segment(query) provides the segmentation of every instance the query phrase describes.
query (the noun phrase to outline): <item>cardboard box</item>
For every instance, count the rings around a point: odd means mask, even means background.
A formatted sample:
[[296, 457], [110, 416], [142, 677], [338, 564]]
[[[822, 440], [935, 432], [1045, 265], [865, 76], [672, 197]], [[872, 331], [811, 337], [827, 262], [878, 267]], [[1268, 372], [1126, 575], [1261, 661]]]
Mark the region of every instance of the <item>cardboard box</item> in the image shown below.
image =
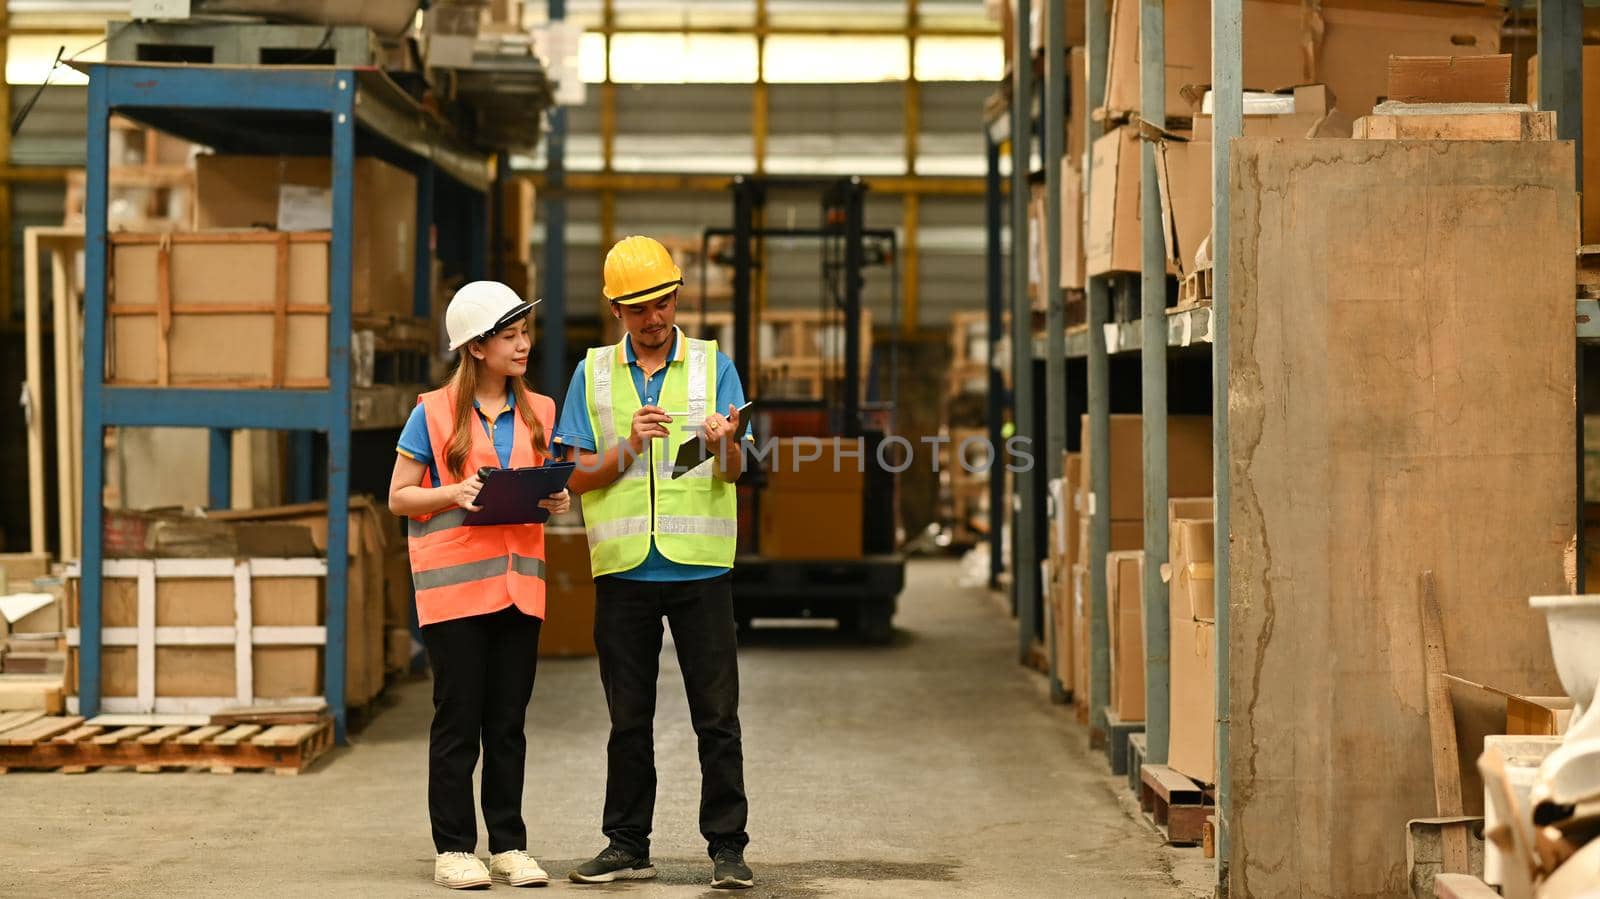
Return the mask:
[[[1143, 523], [1141, 519], [1129, 521], [1110, 521], [1110, 530], [1109, 551], [1113, 552], [1143, 549]], [[1077, 550], [1074, 560], [1082, 560], [1085, 565], [1090, 557], [1089, 540], [1091, 524], [1088, 516], [1079, 516]]]
[[1073, 623], [1073, 601], [1071, 571], [1051, 565], [1046, 595], [1051, 613], [1050, 625], [1055, 638], [1055, 662], [1053, 670], [1064, 691], [1073, 692], [1080, 682], [1075, 679], [1077, 667]]
[[1449, 680], [1462, 687], [1500, 697], [1505, 700], [1506, 714], [1505, 735], [1559, 736], [1566, 732], [1574, 707], [1573, 700], [1565, 696], [1533, 696], [1520, 694], [1453, 675], [1447, 674]]
[[1087, 97], [1088, 67], [1087, 53], [1082, 45], [1068, 47], [1068, 108], [1066, 116], [1066, 162], [1075, 171], [1081, 174], [1084, 167], [1084, 155], [1087, 147], [1086, 142], [1087, 118], [1094, 112]]
[[[1246, 104], [1241, 123], [1241, 137], [1271, 137], [1287, 139], [1346, 138], [1350, 136], [1351, 117], [1336, 107], [1337, 99], [1325, 84], [1303, 84], [1278, 94], [1264, 96], [1262, 106], [1277, 105], [1291, 105], [1294, 112], [1280, 113], [1252, 112], [1253, 102]], [[1208, 144], [1212, 141], [1214, 124], [1212, 115], [1197, 109], [1194, 115], [1191, 141]], [[1280, 104], [1279, 96], [1292, 99]]]
[[1535, 141], [1556, 139], [1556, 112], [1523, 110], [1472, 112], [1445, 114], [1416, 114], [1412, 111], [1391, 115], [1385, 106], [1381, 106], [1372, 114], [1355, 121], [1352, 133], [1353, 138], [1373, 140], [1474, 140]]
[[1061, 188], [1061, 255], [1060, 286], [1066, 289], [1083, 289], [1086, 285], [1083, 209], [1082, 174], [1077, 168], [1064, 166]]
[[1158, 144], [1157, 171], [1163, 218], [1163, 237], [1170, 269], [1182, 278], [1196, 271], [1195, 256], [1212, 229], [1212, 144], [1208, 141], [1165, 140]]
[[541, 629], [539, 651], [540, 657], [582, 657], [595, 655], [595, 591], [586, 532], [582, 528], [548, 526], [545, 530], [547, 573], [546, 616]]
[[1205, 496], [1203, 497], [1177, 497], [1169, 498], [1169, 522], [1181, 519], [1212, 520], [1215, 514], [1215, 502], [1213, 497]]
[[1169, 522], [1169, 553], [1174, 617], [1181, 616], [1200, 622], [1215, 622], [1214, 578], [1213, 565], [1215, 543], [1215, 529], [1213, 520], [1177, 518]]
[[1477, 56], [1391, 56], [1388, 65], [1388, 88], [1385, 96], [1388, 101], [1410, 103], [1508, 103], [1510, 99], [1512, 54], [1496, 54]]
[[[412, 317], [417, 231], [415, 178], [410, 173], [373, 157], [357, 157], [354, 168], [354, 226], [352, 303], [354, 315]], [[196, 216], [198, 229], [277, 228], [287, 187], [330, 188], [332, 164], [324, 157], [293, 157], [202, 155], [196, 159]], [[241, 285], [242, 278], [218, 283]]]
[[1110, 131], [1095, 140], [1088, 176], [1090, 188], [1083, 239], [1086, 275], [1095, 276], [1117, 271], [1136, 272], [1141, 271], [1140, 158], [1139, 142], [1133, 128], [1124, 126]]
[[[1369, 0], [1324, 0], [1309, 16], [1297, 0], [1246, 0], [1243, 6], [1243, 86], [1249, 90], [1276, 90], [1290, 85], [1320, 82], [1329, 85], [1345, 113], [1354, 118], [1367, 114], [1388, 90], [1388, 61], [1391, 56], [1453, 55], [1466, 56], [1497, 53], [1502, 12], [1492, 7], [1390, 0], [1377, 9]], [[1210, 4], [1168, 3], [1165, 15], [1166, 114], [1184, 116], [1187, 106], [1180, 90], [1186, 85], [1210, 84]], [[1139, 110], [1138, 0], [1114, 0], [1105, 96], [1100, 104], [1117, 115]]]
[[[1211, 495], [1213, 487], [1212, 475], [1211, 420], [1209, 416], [1168, 416], [1168, 497], [1203, 497]], [[1112, 414], [1110, 418], [1110, 518], [1121, 521], [1143, 520], [1143, 461], [1141, 416], [1134, 414]], [[1089, 420], [1086, 414], [1081, 420], [1084, 447], [1090, 447], [1088, 436]], [[1084, 455], [1084, 471], [1091, 470], [1092, 460], [1087, 450]]]
[[1072, 635], [1074, 643], [1075, 682], [1084, 686], [1074, 695], [1074, 704], [1081, 708], [1087, 708], [1089, 701], [1090, 638], [1088, 616], [1088, 565], [1083, 563], [1073, 565], [1070, 574], [1070, 586], [1072, 609]]
[[860, 493], [865, 483], [864, 469], [871, 459], [868, 451], [864, 449], [859, 457], [852, 456], [855, 446], [841, 439], [836, 447], [833, 438], [782, 438], [773, 442], [773, 449], [769, 457], [756, 459], [752, 453], [750, 457], [766, 471], [769, 491], [835, 491]]
[[[109, 360], [106, 382], [121, 385], [155, 385], [161, 383], [160, 264], [167, 257], [171, 324], [165, 336], [168, 383], [175, 386], [268, 387], [325, 387], [328, 382], [328, 243], [297, 238], [288, 245], [286, 299], [291, 311], [286, 315], [280, 383], [274, 355], [278, 350], [273, 314], [278, 276], [278, 236], [267, 232], [253, 235], [212, 233], [174, 235], [159, 245], [143, 235], [111, 234], [111, 314], [108, 319]], [[241, 306], [239, 313], [215, 314], [183, 311], [188, 308]]]
[[26, 593], [0, 595], [0, 637], [15, 637], [30, 639], [60, 635], [63, 631], [63, 615], [60, 597], [51, 593], [30, 592]]
[[1176, 500], [1169, 523], [1169, 562], [1162, 572], [1169, 586], [1170, 684], [1170, 730], [1168, 766], [1201, 783], [1216, 782], [1215, 753], [1216, 700], [1215, 695], [1215, 634], [1214, 611], [1205, 610], [1212, 592], [1211, 567], [1214, 556], [1214, 523], [1207, 521], [1181, 518]]
[[1142, 619], [1142, 585], [1143, 555], [1142, 550], [1110, 553], [1107, 557], [1106, 570], [1111, 682], [1110, 687], [1110, 710], [1124, 721], [1142, 721], [1145, 717], [1145, 686], [1144, 639]]
[[390, 678], [404, 675], [410, 672], [415, 649], [409, 628], [391, 628], [387, 630], [385, 661], [386, 675]]
[[863, 553], [863, 496], [860, 489], [808, 489], [801, 487], [769, 488], [759, 497], [760, 533], [759, 555], [769, 559], [809, 560], [862, 558]]

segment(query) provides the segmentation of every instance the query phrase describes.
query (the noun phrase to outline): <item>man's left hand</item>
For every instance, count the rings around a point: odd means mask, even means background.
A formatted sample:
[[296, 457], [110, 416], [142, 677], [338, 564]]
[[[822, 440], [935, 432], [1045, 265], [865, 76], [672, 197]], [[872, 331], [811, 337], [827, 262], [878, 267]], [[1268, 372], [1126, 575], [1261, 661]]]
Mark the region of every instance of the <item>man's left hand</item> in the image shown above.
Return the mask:
[[737, 407], [730, 403], [727, 416], [716, 413], [708, 414], [702, 425], [702, 438], [711, 451], [720, 457], [730, 449], [737, 451], [741, 420]]

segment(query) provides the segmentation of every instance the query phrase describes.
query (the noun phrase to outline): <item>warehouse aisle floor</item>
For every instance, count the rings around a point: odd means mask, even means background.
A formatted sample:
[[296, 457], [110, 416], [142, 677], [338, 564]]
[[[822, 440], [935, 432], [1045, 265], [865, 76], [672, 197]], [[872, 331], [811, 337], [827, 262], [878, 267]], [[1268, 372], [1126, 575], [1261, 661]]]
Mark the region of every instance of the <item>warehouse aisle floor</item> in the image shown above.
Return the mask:
[[[912, 565], [892, 648], [862, 648], [826, 631], [758, 630], [742, 654], [748, 790], [752, 804], [750, 861], [761, 883], [751, 897], [1207, 896], [1210, 864], [1197, 851], [1163, 848], [1153, 830], [1129, 816], [1130, 801], [1068, 714], [1044, 701], [1042, 679], [1016, 665], [1014, 627], [982, 591], [957, 588], [954, 562], [921, 560]], [[374, 724], [307, 774], [291, 778], [258, 774], [12, 773], [0, 782], [0, 895], [445, 895], [430, 882], [432, 861], [424, 794], [429, 685], [415, 680], [393, 688]], [[606, 718], [594, 662], [587, 659], [543, 662], [529, 724], [530, 754], [525, 804], [533, 851], [558, 876], [598, 849]], [[653, 853], [663, 876], [656, 883], [583, 888], [561, 881], [548, 892], [680, 897], [708, 895], [709, 864], [695, 826], [698, 782], [694, 745], [676, 664], [665, 656], [657, 731], [660, 782]]]

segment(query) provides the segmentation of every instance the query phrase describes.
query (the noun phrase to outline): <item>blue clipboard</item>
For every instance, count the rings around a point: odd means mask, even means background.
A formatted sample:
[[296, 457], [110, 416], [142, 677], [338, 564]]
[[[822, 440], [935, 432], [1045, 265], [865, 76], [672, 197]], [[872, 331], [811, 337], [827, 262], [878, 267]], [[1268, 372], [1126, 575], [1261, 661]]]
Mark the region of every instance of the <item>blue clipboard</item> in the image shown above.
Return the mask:
[[480, 469], [479, 473], [485, 482], [476, 500], [481, 511], [468, 512], [462, 524], [472, 526], [528, 524], [544, 524], [551, 513], [537, 505], [540, 501], [564, 489], [575, 467], [575, 463], [565, 462], [536, 467], [513, 469]]

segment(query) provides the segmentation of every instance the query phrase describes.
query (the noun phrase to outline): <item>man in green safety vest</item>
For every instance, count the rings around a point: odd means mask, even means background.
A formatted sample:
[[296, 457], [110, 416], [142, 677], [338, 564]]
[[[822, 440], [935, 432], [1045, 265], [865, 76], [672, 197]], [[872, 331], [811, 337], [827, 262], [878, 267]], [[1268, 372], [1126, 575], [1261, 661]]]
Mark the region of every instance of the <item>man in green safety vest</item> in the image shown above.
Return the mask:
[[[698, 740], [702, 779], [700, 826], [713, 862], [713, 888], [749, 888], [755, 881], [742, 856], [748, 841], [738, 700], [737, 636], [730, 578], [737, 544], [737, 480], [744, 467], [739, 410], [745, 399], [736, 371], [714, 342], [687, 338], [673, 323], [682, 274], [662, 244], [647, 237], [631, 236], [612, 247], [605, 262], [603, 292], [627, 333], [618, 344], [590, 349], [573, 376], [552, 441], [556, 456], [576, 455], [578, 467], [568, 486], [580, 495], [596, 588], [595, 636], [602, 682], [611, 718], [603, 831], [610, 845], [568, 875], [578, 884], [649, 879], [657, 874], [648, 854], [656, 787], [652, 732], [664, 617], [670, 624]], [[673, 479], [678, 446], [703, 437], [711, 458]]]

